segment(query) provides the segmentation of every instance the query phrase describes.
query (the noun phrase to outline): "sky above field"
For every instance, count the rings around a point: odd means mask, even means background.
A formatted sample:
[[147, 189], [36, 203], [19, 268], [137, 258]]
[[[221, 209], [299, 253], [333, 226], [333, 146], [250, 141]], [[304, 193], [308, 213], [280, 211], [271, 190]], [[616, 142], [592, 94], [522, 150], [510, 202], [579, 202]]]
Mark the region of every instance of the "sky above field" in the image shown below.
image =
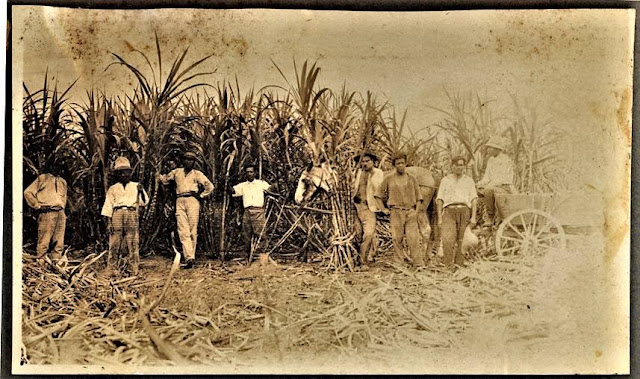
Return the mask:
[[[131, 93], [136, 79], [120, 65], [104, 71], [114, 59], [110, 53], [116, 53], [149, 72], [143, 58], [132, 49], [144, 51], [156, 66], [154, 31], [159, 37], [164, 61], [163, 72], [165, 76], [173, 60], [185, 47], [190, 46], [187, 63], [209, 54], [215, 55], [201, 67], [203, 71], [218, 71], [205, 79], [212, 84], [237, 77], [242, 89], [287, 84], [271, 61], [276, 63], [290, 79], [294, 80], [293, 59], [315, 61], [322, 68], [318, 85], [339, 91], [345, 83], [348, 89], [361, 92], [373, 91], [379, 99], [394, 105], [399, 114], [407, 109], [407, 126], [414, 131], [443, 119], [443, 115], [430, 107], [448, 108], [447, 93], [478, 93], [490, 103], [496, 115], [513, 116], [511, 95], [545, 119], [575, 135], [574, 141], [581, 141], [576, 161], [593, 160], [587, 168], [603, 159], [593, 152], [614, 149], [620, 138], [617, 125], [630, 109], [633, 30], [633, 13], [625, 10], [573, 10], [473, 11], [399, 13], [285, 10], [87, 10], [25, 6], [13, 8], [13, 41], [15, 85], [20, 85], [20, 68], [27, 87], [40, 89], [46, 68], [63, 88], [80, 77], [70, 96], [73, 101], [84, 102], [86, 89], [93, 88], [111, 94]], [[613, 138], [607, 145], [599, 136]]]

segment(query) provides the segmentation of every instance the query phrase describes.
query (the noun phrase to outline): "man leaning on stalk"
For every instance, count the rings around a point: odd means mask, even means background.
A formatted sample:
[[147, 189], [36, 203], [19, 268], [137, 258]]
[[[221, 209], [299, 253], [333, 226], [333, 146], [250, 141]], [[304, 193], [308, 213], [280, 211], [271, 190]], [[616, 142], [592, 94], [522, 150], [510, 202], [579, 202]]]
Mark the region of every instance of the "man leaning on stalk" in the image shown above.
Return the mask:
[[64, 245], [64, 238], [66, 223], [65, 207], [67, 202], [67, 183], [61, 176], [61, 168], [57, 161], [52, 160], [47, 168], [45, 173], [40, 174], [34, 182], [25, 189], [24, 194], [25, 199], [28, 205], [38, 212], [38, 236], [36, 250], [36, 256], [38, 263], [43, 264], [45, 255], [51, 250], [51, 259], [54, 264], [62, 257]]
[[491, 137], [485, 145], [487, 155], [489, 156], [484, 174], [482, 178], [477, 184], [478, 191], [485, 200], [486, 217], [484, 217], [484, 227], [489, 228], [493, 227], [495, 220], [495, 212], [496, 208], [495, 201], [495, 194], [515, 193], [515, 188], [513, 184], [514, 180], [514, 165], [512, 160], [505, 152], [506, 141], [502, 138], [496, 137]]
[[270, 193], [272, 186], [265, 181], [256, 178], [255, 165], [251, 164], [245, 167], [245, 173], [247, 181], [238, 184], [233, 187], [233, 197], [242, 197], [244, 211], [242, 221], [242, 228], [244, 241], [248, 259], [251, 260], [252, 256], [251, 251], [252, 242], [254, 238], [258, 241], [258, 246], [264, 246], [264, 236], [266, 223], [264, 207], [265, 201], [264, 193]]
[[360, 163], [360, 168], [357, 172], [353, 187], [355, 195], [353, 200], [362, 229], [362, 241], [360, 247], [360, 258], [363, 265], [374, 261], [375, 256], [378, 248], [378, 241], [376, 231], [376, 212], [380, 211], [375, 197], [382, 182], [384, 176], [383, 171], [373, 165], [379, 160], [373, 152], [368, 151], [363, 154], [356, 157], [356, 163]]
[[385, 209], [383, 201], [386, 201], [390, 214], [390, 226], [395, 253], [395, 264], [404, 265], [404, 258], [403, 239], [406, 239], [413, 267], [426, 265], [425, 256], [425, 251], [420, 248], [420, 235], [417, 218], [417, 206], [423, 199], [417, 181], [405, 171], [406, 167], [406, 154], [400, 153], [394, 157], [392, 162], [396, 170], [384, 177], [377, 195], [379, 209]]
[[107, 191], [101, 214], [108, 218], [109, 242], [109, 252], [106, 267], [111, 268], [112, 257], [117, 257], [122, 253], [123, 241], [129, 253], [129, 262], [132, 266], [134, 275], [137, 274], [139, 262], [139, 230], [138, 207], [147, 205], [148, 197], [141, 184], [131, 181], [132, 169], [129, 160], [125, 157], [120, 157], [115, 160], [113, 169], [117, 180]]
[[475, 184], [472, 178], [464, 174], [467, 161], [463, 156], [457, 156], [452, 159], [452, 173], [444, 177], [441, 181], [436, 199], [437, 213], [437, 222], [441, 229], [441, 235], [443, 246], [443, 263], [449, 267], [455, 264], [461, 266], [465, 264], [462, 252], [462, 242], [465, 229], [470, 223], [473, 228], [476, 223], [476, 206], [477, 196]]
[[[214, 187], [210, 180], [200, 171], [194, 168], [197, 155], [194, 152], [188, 151], [183, 154], [182, 168], [177, 168], [165, 175], [158, 174], [158, 179], [165, 185], [171, 181], [175, 181], [177, 198], [176, 203], [176, 217], [178, 233], [182, 246], [183, 259], [185, 260], [185, 267], [190, 268], [194, 266], [195, 256], [197, 241], [197, 234], [200, 210], [200, 200], [209, 196], [213, 191]], [[199, 191], [202, 185], [203, 190]]]

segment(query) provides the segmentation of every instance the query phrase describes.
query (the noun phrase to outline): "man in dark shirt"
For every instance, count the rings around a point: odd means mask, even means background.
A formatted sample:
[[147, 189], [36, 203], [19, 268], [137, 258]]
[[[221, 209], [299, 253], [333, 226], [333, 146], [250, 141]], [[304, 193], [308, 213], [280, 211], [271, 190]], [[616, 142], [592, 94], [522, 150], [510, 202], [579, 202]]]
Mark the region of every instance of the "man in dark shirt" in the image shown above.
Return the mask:
[[[390, 225], [395, 253], [395, 263], [404, 265], [404, 255], [403, 240], [406, 239], [413, 266], [425, 266], [425, 253], [420, 247], [420, 235], [417, 218], [417, 205], [423, 201], [417, 180], [406, 173], [406, 154], [400, 153], [392, 158], [395, 171], [385, 177], [381, 185], [377, 196], [380, 209], [390, 209]], [[384, 204], [386, 200], [386, 208]]]

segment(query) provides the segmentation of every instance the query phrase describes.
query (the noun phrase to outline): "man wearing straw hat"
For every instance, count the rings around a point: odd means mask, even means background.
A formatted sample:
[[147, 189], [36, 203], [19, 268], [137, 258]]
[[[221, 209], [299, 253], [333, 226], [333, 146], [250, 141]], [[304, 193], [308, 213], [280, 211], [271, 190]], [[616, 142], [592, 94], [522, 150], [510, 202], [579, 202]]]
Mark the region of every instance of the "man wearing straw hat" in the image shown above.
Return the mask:
[[[190, 268], [194, 265], [197, 240], [197, 234], [200, 210], [200, 200], [209, 196], [213, 191], [214, 187], [211, 181], [200, 171], [194, 168], [195, 163], [197, 156], [193, 151], [188, 151], [183, 154], [182, 168], [177, 168], [165, 175], [158, 175], [158, 179], [165, 185], [171, 181], [175, 181], [177, 198], [176, 203], [176, 217], [178, 233], [182, 246], [182, 252], [186, 268]], [[203, 190], [199, 191], [202, 185]]]
[[265, 181], [256, 178], [255, 165], [249, 163], [245, 168], [246, 181], [238, 184], [233, 187], [233, 197], [242, 197], [244, 211], [242, 221], [243, 238], [249, 262], [254, 258], [252, 252], [252, 241], [256, 241], [256, 248], [259, 249], [259, 246], [264, 246], [266, 221], [264, 208], [265, 202], [264, 194], [270, 192], [272, 186]]
[[367, 151], [355, 157], [356, 163], [360, 163], [360, 168], [357, 172], [353, 187], [355, 195], [353, 199], [357, 213], [362, 229], [362, 241], [360, 247], [360, 257], [362, 264], [373, 262], [375, 256], [378, 248], [378, 241], [376, 231], [376, 214], [379, 210], [375, 196], [383, 180], [384, 175], [382, 171], [373, 165], [378, 161], [377, 157], [372, 151]]
[[420, 235], [417, 217], [417, 206], [423, 199], [416, 179], [406, 173], [406, 163], [407, 157], [405, 153], [398, 153], [393, 158], [392, 162], [395, 168], [393, 172], [384, 177], [376, 196], [379, 200], [378, 207], [386, 211], [384, 204], [385, 200], [390, 214], [390, 226], [395, 254], [395, 263], [403, 266], [405, 258], [403, 244], [403, 240], [406, 239], [411, 259], [412, 266], [426, 266], [424, 250], [420, 249]]
[[511, 159], [505, 152], [506, 143], [504, 139], [494, 135], [485, 145], [486, 153], [489, 157], [487, 163], [482, 179], [477, 184], [479, 194], [484, 197], [485, 202], [486, 217], [484, 217], [484, 227], [492, 227], [494, 223], [496, 206], [495, 203], [495, 194], [512, 193], [516, 191], [513, 184], [514, 180], [514, 165]]
[[54, 264], [62, 257], [64, 245], [64, 240], [66, 221], [65, 209], [67, 201], [67, 183], [61, 176], [61, 168], [58, 161], [50, 159], [45, 172], [38, 175], [37, 179], [25, 189], [24, 196], [27, 203], [30, 207], [37, 211], [38, 215], [38, 236], [36, 248], [36, 256], [38, 263], [43, 264], [45, 255], [51, 250], [51, 259]]
[[472, 227], [476, 225], [476, 206], [477, 198], [476, 187], [473, 179], [464, 174], [467, 162], [463, 156], [455, 156], [452, 160], [452, 173], [444, 177], [441, 181], [436, 199], [437, 215], [437, 222], [440, 227], [443, 247], [443, 263], [447, 266], [457, 265], [461, 266], [465, 264], [462, 252], [462, 243], [465, 229], [470, 223]]
[[133, 268], [133, 273], [137, 274], [139, 259], [139, 235], [138, 206], [145, 206], [148, 202], [148, 197], [141, 184], [131, 181], [132, 169], [129, 160], [125, 157], [120, 157], [115, 160], [113, 170], [118, 181], [107, 190], [101, 214], [108, 218], [109, 240], [109, 250], [107, 264], [109, 268], [112, 262], [112, 258], [120, 255], [123, 241], [127, 248], [129, 256], [129, 262]]

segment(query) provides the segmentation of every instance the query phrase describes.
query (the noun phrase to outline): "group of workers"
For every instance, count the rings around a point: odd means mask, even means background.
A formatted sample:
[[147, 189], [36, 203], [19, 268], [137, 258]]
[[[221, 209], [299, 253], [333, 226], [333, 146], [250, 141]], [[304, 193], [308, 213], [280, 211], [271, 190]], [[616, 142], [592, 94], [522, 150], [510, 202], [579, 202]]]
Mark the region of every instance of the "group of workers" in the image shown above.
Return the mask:
[[[365, 265], [375, 261], [378, 249], [378, 240], [376, 231], [377, 213], [389, 214], [395, 263], [426, 267], [432, 258], [429, 245], [431, 231], [427, 211], [433, 191], [429, 192], [407, 166], [407, 154], [399, 153], [392, 158], [393, 170], [386, 173], [376, 166], [378, 159], [375, 153], [367, 151], [356, 158], [359, 166], [353, 185], [353, 201], [361, 227], [360, 264]], [[466, 173], [467, 159], [462, 156], [452, 157], [452, 173], [442, 178], [436, 196], [436, 218], [443, 252], [442, 263], [447, 266], [465, 265], [462, 251], [462, 240], [466, 226], [476, 227], [478, 192], [485, 197], [486, 215], [483, 226], [491, 228], [495, 217], [495, 194], [513, 192], [514, 169], [512, 161], [506, 153], [504, 141], [496, 137], [486, 143], [487, 163], [483, 178], [476, 184]], [[109, 235], [109, 250], [108, 265], [126, 248], [134, 273], [138, 271], [139, 253], [139, 208], [148, 205], [149, 198], [141, 183], [132, 182], [132, 168], [127, 157], [119, 157], [114, 161], [113, 170], [116, 181], [107, 191], [101, 213], [107, 220]], [[214, 190], [212, 182], [200, 171], [195, 168], [197, 155], [187, 150], [182, 157], [182, 167], [173, 169], [167, 174], [157, 174], [158, 181], [164, 184], [174, 181], [177, 196], [175, 211], [178, 234], [182, 247], [183, 267], [190, 268], [194, 265], [197, 241], [197, 234], [201, 199], [208, 197]], [[65, 209], [67, 197], [67, 183], [59, 174], [53, 165], [47, 173], [43, 173], [23, 192], [28, 205], [38, 212], [38, 236], [36, 250], [37, 258], [41, 263], [49, 252], [53, 263], [62, 257], [66, 222]], [[251, 256], [251, 244], [261, 240], [266, 227], [265, 210], [265, 194], [273, 193], [273, 186], [257, 178], [255, 166], [249, 165], [244, 167], [246, 180], [232, 187], [232, 196], [241, 198], [244, 211], [242, 222], [243, 238], [247, 252]], [[405, 255], [405, 240], [409, 255]]]

